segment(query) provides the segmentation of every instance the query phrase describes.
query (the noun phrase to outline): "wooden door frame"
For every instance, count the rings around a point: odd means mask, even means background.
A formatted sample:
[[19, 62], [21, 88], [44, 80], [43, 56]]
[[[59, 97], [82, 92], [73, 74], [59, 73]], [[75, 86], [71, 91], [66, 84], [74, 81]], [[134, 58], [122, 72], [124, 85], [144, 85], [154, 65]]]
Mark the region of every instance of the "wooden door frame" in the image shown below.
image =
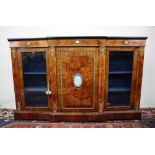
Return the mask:
[[46, 74], [47, 84], [49, 80], [50, 82], [49, 69], [49, 60], [48, 56], [49, 50], [48, 48], [18, 48], [17, 51], [17, 56], [18, 64], [17, 68], [19, 73], [19, 77], [20, 89], [21, 102], [20, 104], [22, 108], [22, 110], [40, 111], [48, 111], [52, 110], [51, 101], [51, 96], [48, 96], [48, 105], [47, 109], [46, 107], [32, 107], [26, 106], [25, 102], [24, 87], [23, 71], [22, 66], [22, 60], [21, 53], [24, 52], [45, 52], [46, 56]]

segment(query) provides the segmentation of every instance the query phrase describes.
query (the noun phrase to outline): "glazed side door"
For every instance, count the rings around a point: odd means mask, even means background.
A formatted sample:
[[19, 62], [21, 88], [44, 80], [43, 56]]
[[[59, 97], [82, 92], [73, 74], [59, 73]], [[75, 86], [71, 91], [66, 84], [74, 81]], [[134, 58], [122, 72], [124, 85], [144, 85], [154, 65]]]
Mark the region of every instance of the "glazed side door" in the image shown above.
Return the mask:
[[52, 110], [52, 98], [51, 85], [49, 69], [50, 68], [50, 64], [49, 49], [47, 48], [19, 48], [18, 50], [17, 48], [18, 65], [17, 67], [19, 75], [19, 79], [20, 91], [19, 89], [20, 97], [20, 109], [23, 110], [36, 110], [40, 111]]
[[97, 47], [58, 47], [57, 49], [56, 47], [57, 67], [57, 76], [58, 96], [57, 111], [62, 112], [83, 112], [98, 111], [98, 98], [99, 66], [99, 48]]
[[140, 79], [138, 81], [138, 68], [141, 67], [142, 69], [142, 65], [143, 64], [139, 63], [140, 57], [139, 53], [141, 52], [141, 48], [131, 47], [109, 47], [108, 49], [107, 47], [106, 58], [106, 78], [105, 83], [106, 87], [105, 94], [105, 100], [104, 104], [105, 110], [126, 110], [137, 109], [135, 108], [139, 106], [137, 104], [137, 100], [136, 96], [138, 91], [138, 87], [140, 88], [139, 84], [138, 83]]

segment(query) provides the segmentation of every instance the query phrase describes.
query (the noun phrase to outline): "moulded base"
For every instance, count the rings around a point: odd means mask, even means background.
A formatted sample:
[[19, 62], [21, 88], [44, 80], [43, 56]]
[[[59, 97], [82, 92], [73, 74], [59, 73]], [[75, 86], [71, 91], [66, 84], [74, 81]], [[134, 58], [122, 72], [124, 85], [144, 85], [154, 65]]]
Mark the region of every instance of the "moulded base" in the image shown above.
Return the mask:
[[114, 111], [96, 112], [87, 112], [83, 113], [77, 112], [59, 112], [55, 113], [51, 112], [31, 111], [16, 111], [14, 112], [14, 116], [16, 120], [43, 120], [53, 122], [102, 122], [110, 120], [128, 120], [137, 119], [141, 119], [142, 113], [140, 110], [129, 110], [127, 111]]

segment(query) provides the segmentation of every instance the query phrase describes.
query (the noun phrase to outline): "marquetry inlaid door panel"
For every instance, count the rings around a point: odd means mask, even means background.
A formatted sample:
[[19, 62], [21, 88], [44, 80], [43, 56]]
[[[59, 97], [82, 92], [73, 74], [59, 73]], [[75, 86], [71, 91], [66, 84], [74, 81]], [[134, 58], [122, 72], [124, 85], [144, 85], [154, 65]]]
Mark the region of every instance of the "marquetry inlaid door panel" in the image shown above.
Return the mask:
[[56, 50], [57, 62], [57, 75], [58, 97], [58, 111], [97, 111], [98, 105], [97, 100], [98, 102], [98, 70], [99, 70], [98, 66], [99, 48], [95, 47], [84, 47], [86, 48], [80, 47], [76, 47], [68, 48], [70, 47], [66, 47], [62, 48], [57, 48]]

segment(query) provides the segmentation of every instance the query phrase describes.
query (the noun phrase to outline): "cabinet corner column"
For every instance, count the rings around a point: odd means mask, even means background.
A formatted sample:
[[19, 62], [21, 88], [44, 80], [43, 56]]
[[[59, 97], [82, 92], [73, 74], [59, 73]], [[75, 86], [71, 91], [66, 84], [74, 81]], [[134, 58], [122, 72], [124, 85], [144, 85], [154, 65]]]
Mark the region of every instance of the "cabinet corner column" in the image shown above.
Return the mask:
[[105, 102], [104, 104], [105, 90], [105, 68], [106, 52], [106, 46], [100, 46], [99, 55], [99, 101], [98, 99], [99, 107], [99, 112], [103, 112], [104, 110], [104, 106]]

